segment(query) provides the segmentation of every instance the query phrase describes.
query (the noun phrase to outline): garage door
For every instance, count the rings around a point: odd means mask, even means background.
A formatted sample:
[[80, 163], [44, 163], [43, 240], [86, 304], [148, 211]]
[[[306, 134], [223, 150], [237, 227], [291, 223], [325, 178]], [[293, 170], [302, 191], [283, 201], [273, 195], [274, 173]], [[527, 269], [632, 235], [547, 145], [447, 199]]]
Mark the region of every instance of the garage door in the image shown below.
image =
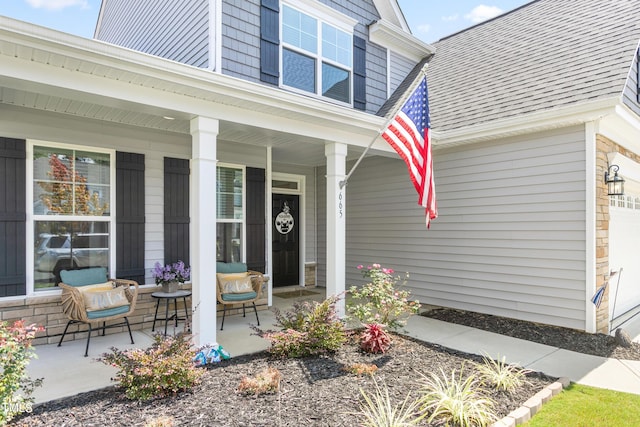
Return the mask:
[[640, 312], [640, 197], [628, 194], [613, 199], [610, 208], [609, 237], [609, 268], [613, 271], [619, 271], [619, 276], [615, 276], [610, 279], [609, 298], [609, 308], [613, 331], [631, 317]]

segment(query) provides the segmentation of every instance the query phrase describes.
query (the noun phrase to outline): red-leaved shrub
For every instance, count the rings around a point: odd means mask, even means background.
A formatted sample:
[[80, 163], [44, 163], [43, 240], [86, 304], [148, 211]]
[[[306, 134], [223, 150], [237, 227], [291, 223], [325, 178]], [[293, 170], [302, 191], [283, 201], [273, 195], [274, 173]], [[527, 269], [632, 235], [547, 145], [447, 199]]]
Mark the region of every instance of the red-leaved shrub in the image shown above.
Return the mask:
[[375, 354], [384, 353], [388, 350], [391, 345], [391, 336], [384, 330], [384, 325], [376, 323], [372, 323], [368, 324], [365, 324], [365, 330], [360, 336], [360, 348], [366, 352]]

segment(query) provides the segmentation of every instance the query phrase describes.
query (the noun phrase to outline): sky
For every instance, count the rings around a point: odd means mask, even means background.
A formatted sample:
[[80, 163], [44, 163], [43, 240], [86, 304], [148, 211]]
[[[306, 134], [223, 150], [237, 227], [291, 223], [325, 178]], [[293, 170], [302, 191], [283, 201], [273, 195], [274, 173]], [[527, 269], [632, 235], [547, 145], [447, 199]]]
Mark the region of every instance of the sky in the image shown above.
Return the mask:
[[[400, 6], [414, 35], [423, 41], [429, 43], [485, 20], [518, 7], [530, 1], [526, 0], [399, 0]], [[0, 15], [6, 16], [92, 39], [100, 7], [101, 0], [0, 0]]]

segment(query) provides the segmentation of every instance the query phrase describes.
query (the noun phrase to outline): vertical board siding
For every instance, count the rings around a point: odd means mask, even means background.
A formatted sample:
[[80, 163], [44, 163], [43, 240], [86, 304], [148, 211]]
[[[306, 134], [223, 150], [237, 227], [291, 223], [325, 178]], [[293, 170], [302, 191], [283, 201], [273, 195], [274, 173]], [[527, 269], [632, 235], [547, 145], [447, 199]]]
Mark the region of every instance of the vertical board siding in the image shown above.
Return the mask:
[[354, 108], [361, 110], [366, 110], [366, 40], [355, 35], [353, 39], [353, 98]]
[[116, 152], [116, 246], [115, 250], [116, 262], [116, 277], [134, 280], [140, 283], [145, 283], [145, 182], [144, 178], [145, 170], [145, 160], [143, 154]]
[[25, 140], [0, 137], [0, 297], [26, 295], [26, 264], [25, 260], [26, 250], [25, 242], [26, 238], [26, 146]]
[[[95, 35], [97, 39], [187, 64], [204, 68], [209, 67], [209, 2], [205, 0], [109, 0], [104, 2], [100, 31]], [[211, 52], [211, 58], [216, 56]]]
[[246, 262], [249, 269], [262, 272], [266, 272], [266, 259], [265, 255], [266, 241], [266, 233], [265, 229], [266, 225], [266, 203], [265, 170], [256, 168], [246, 168]]
[[261, 0], [260, 17], [260, 80], [273, 85], [278, 85], [279, 81], [279, 48], [280, 36], [279, 4], [278, 0]]
[[570, 128], [539, 135], [436, 151], [433, 156], [439, 216], [428, 231], [424, 224], [424, 211], [417, 203], [417, 196], [409, 180], [405, 164], [400, 160], [377, 157], [366, 158], [350, 179], [347, 194], [347, 285], [363, 283], [355, 265], [378, 262], [399, 272], [410, 272], [409, 289], [423, 303], [469, 310], [581, 329], [585, 326], [586, 217], [584, 129]]
[[172, 158], [164, 158], [164, 263], [173, 263], [180, 260], [189, 266], [190, 262], [190, 227], [189, 204], [189, 191], [190, 171], [189, 160]]

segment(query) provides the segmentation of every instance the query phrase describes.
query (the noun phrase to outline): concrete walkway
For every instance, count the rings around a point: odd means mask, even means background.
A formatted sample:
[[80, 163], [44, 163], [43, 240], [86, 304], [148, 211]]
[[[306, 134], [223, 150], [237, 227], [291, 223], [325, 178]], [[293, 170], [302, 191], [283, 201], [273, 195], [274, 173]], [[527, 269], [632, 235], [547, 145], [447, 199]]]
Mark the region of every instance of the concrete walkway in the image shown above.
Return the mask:
[[[482, 355], [486, 354], [495, 359], [506, 357], [507, 362], [512, 363], [556, 377], [568, 377], [572, 382], [631, 393], [640, 394], [640, 361], [619, 360], [582, 354], [557, 348], [420, 316], [412, 316], [407, 326], [407, 334], [421, 340], [465, 352]], [[43, 386], [36, 389], [34, 396], [37, 403], [56, 399], [112, 385], [111, 377], [116, 373], [115, 369], [95, 359], [114, 346], [120, 349], [135, 347], [143, 348], [149, 346], [153, 340], [150, 330], [134, 331], [135, 346], [131, 345], [127, 333], [92, 337], [89, 357], [83, 357], [85, 341], [81, 340], [63, 343], [61, 347], [54, 345], [43, 345], [35, 347], [38, 358], [31, 361], [28, 368], [31, 378], [44, 378]], [[248, 309], [246, 318], [238, 315], [226, 317], [224, 331], [218, 331], [218, 341], [233, 357], [266, 349], [269, 342], [252, 334], [249, 324], [255, 324], [255, 315]], [[274, 323], [274, 314], [270, 311], [259, 311], [261, 327], [268, 330]], [[623, 327], [640, 343], [640, 318]], [[295, 299], [274, 296], [274, 305], [285, 306], [291, 304]], [[317, 300], [324, 298], [323, 292], [311, 297]], [[181, 332], [182, 324], [176, 329]], [[306, 296], [296, 299], [310, 299]]]

